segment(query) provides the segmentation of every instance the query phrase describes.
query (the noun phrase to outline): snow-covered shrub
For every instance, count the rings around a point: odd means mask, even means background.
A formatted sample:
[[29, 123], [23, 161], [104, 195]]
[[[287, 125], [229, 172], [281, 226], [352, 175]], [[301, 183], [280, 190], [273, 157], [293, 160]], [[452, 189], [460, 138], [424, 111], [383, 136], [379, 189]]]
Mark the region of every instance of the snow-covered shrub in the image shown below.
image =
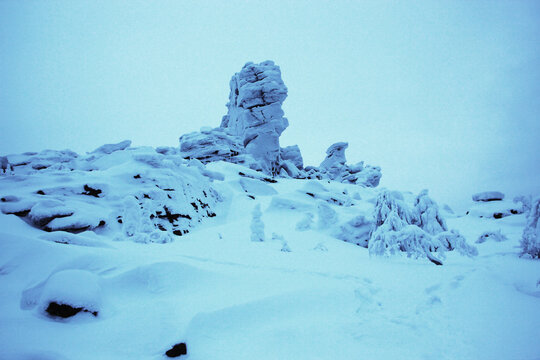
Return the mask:
[[[422, 191], [416, 199], [413, 211], [408, 207], [400, 193], [385, 190], [380, 193], [377, 199], [374, 212], [375, 224], [368, 243], [369, 255], [393, 255], [403, 251], [410, 257], [426, 257], [432, 262], [438, 265], [442, 265], [440, 258], [444, 257], [444, 252], [448, 250], [456, 250], [463, 255], [472, 256], [477, 255], [477, 249], [473, 246], [468, 245], [463, 237], [456, 230], [448, 231], [444, 220], [440, 214], [436, 203], [427, 196], [427, 191]], [[440, 253], [439, 257], [434, 256], [435, 252]]]
[[521, 203], [521, 213], [528, 213], [530, 210], [532, 206], [532, 196], [528, 196], [520, 195], [521, 196], [516, 196], [513, 200], [514, 203]]
[[527, 217], [527, 223], [522, 235], [521, 244], [522, 251], [523, 255], [532, 257], [533, 258], [540, 258], [540, 196], [533, 201]]
[[500, 242], [508, 240], [507, 239], [507, 237], [503, 234], [502, 233], [500, 229], [496, 231], [486, 231], [481, 234], [476, 241], [476, 243], [483, 243], [488, 240], [492, 240], [496, 242]]
[[252, 219], [250, 227], [251, 231], [251, 241], [255, 241], [260, 242], [264, 241], [265, 237], [264, 232], [264, 224], [261, 218], [262, 216], [261, 207], [258, 203], [254, 208], [252, 214]]
[[471, 257], [478, 255], [478, 251], [476, 247], [467, 243], [465, 238], [456, 230], [453, 229], [449, 231], [445, 231], [440, 233], [435, 236], [438, 242], [442, 244], [446, 249], [450, 251], [455, 250], [462, 255]]
[[309, 213], [305, 213], [304, 217], [296, 224], [296, 230], [299, 231], [304, 231], [309, 230], [313, 228], [314, 220], [313, 222], [314, 216], [313, 214], [308, 212]]
[[417, 225], [429, 234], [434, 235], [448, 230], [446, 223], [439, 210], [438, 204], [428, 196], [428, 190], [422, 190], [415, 200], [415, 210], [417, 213]]

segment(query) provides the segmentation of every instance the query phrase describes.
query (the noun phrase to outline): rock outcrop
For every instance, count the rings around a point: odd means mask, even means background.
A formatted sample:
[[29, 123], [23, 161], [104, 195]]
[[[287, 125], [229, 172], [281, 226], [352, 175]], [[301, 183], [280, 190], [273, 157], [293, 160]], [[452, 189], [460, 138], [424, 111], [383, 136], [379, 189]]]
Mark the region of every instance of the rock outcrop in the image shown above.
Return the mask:
[[[381, 177], [380, 167], [366, 165], [362, 162], [351, 165], [346, 164], [345, 151], [349, 144], [345, 142], [334, 143], [327, 151], [327, 157], [318, 168], [311, 166], [305, 168], [300, 150], [297, 145], [280, 147], [279, 137], [289, 124], [282, 109], [282, 105], [287, 96], [287, 88], [282, 80], [280, 68], [271, 61], [266, 61], [259, 64], [248, 63], [231, 78], [228, 111], [223, 118], [219, 128], [202, 128], [200, 132], [194, 132], [180, 136], [180, 155], [185, 159], [196, 159], [205, 164], [216, 161], [225, 161], [243, 165], [271, 176], [291, 177], [292, 178], [329, 179], [345, 183], [357, 184], [367, 187], [377, 187]], [[159, 149], [159, 153], [171, 153], [170, 149]]]
[[345, 183], [358, 184], [367, 187], [374, 187], [378, 186], [382, 175], [379, 167], [367, 165], [361, 162], [351, 165], [346, 164], [345, 150], [349, 147], [347, 142], [339, 142], [330, 146], [326, 152], [327, 156], [318, 168], [310, 166], [305, 168], [307, 178], [315, 179], [321, 179], [325, 178]]
[[287, 89], [281, 78], [280, 68], [271, 61], [266, 61], [259, 64], [247, 63], [240, 72], [235, 74], [230, 81], [230, 91], [227, 114], [222, 118], [221, 127], [229, 130], [231, 134], [239, 137], [246, 152], [251, 155], [258, 163], [263, 172], [274, 175], [279, 173], [280, 155], [279, 136], [289, 125], [281, 107], [287, 95]]

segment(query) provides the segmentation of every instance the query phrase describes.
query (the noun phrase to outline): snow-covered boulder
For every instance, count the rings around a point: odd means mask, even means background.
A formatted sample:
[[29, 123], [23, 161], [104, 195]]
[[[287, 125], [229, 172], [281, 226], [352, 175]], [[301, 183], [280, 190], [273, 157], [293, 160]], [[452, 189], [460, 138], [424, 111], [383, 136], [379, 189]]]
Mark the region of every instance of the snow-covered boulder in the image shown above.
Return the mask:
[[247, 63], [240, 72], [235, 74], [230, 81], [230, 91], [227, 114], [222, 119], [221, 127], [229, 130], [232, 135], [239, 137], [246, 152], [251, 155], [258, 163], [261, 171], [274, 175], [279, 173], [280, 154], [279, 137], [288, 126], [288, 122], [281, 107], [287, 95], [287, 89], [282, 80], [280, 68], [271, 61], [266, 61], [259, 64]]
[[281, 148], [281, 156], [282, 160], [287, 161], [287, 160], [291, 162], [299, 169], [303, 169], [303, 159], [299, 148], [298, 145], [291, 145], [293, 146], [288, 146], [284, 148]]
[[115, 144], [106, 144], [99, 147], [98, 148], [91, 152], [91, 154], [110, 154], [116, 151], [124, 150], [130, 146], [131, 146], [131, 141], [129, 140], [125, 140]]
[[340, 176], [342, 172], [346, 162], [345, 151], [348, 147], [348, 142], [339, 142], [332, 145], [328, 148], [326, 152], [327, 156], [320, 165], [319, 168], [322, 172], [324, 172], [328, 175], [330, 179], [335, 179]]
[[345, 183], [356, 184], [367, 187], [374, 187], [378, 186], [382, 176], [380, 167], [365, 165], [361, 162], [351, 165], [346, 164], [345, 150], [349, 147], [347, 142], [339, 142], [330, 146], [326, 152], [327, 156], [318, 168], [309, 166], [305, 168], [306, 172], [306, 177], [312, 179], [320, 179], [325, 178]]
[[[18, 168], [19, 176], [2, 177], [2, 197], [0, 209], [3, 213], [17, 215], [33, 226], [48, 232], [61, 231], [76, 233], [92, 230], [114, 232], [110, 236], [117, 239], [129, 239], [133, 241], [163, 243], [172, 241], [173, 236], [183, 236], [205, 219], [216, 216], [215, 206], [222, 198], [211, 185], [211, 180], [219, 177], [217, 173], [207, 171], [203, 165], [195, 160], [189, 163], [176, 154], [169, 155], [158, 153], [151, 147], [118, 149], [107, 154], [112, 147], [104, 146], [104, 151], [83, 156], [73, 155], [68, 151], [58, 152], [49, 151], [30, 155], [13, 155], [16, 159], [26, 158], [31, 162]], [[45, 169], [37, 171], [29, 167], [27, 174], [32, 176], [24, 176], [23, 170], [32, 164], [33, 159], [43, 159], [44, 155], [50, 155], [47, 159], [49, 166]], [[70, 166], [58, 166], [66, 163]]]
[[481, 202], [498, 201], [503, 200], [505, 196], [503, 193], [496, 191], [487, 191], [489, 192], [485, 192], [477, 193], [472, 195], [472, 200], [476, 202]]
[[66, 318], [73, 316], [81, 312], [87, 312], [97, 317], [101, 310], [102, 302], [102, 293], [98, 278], [95, 274], [82, 270], [74, 269], [61, 271], [54, 274], [46, 281], [38, 303], [40, 311], [47, 312], [50, 316]]
[[475, 202], [469, 209], [466, 213], [466, 215], [471, 216], [483, 218], [491, 218], [498, 219], [509, 216], [523, 213], [524, 209], [523, 204], [519, 203], [512, 202], [507, 200], [499, 200], [497, 201], [485, 201]]
[[208, 129], [204, 128], [199, 132], [194, 132], [182, 135], [179, 139], [180, 147], [180, 152], [183, 157], [189, 159], [197, 159], [203, 163], [223, 160], [231, 162], [237, 162], [236, 157], [244, 152], [240, 137], [229, 134], [224, 128]]
[[76, 159], [80, 156], [71, 150], [65, 149], [67, 150], [44, 150], [40, 152], [28, 152], [20, 154], [15, 154], [9, 155], [10, 165], [13, 167], [15, 174], [22, 175], [33, 174], [38, 171], [47, 170], [58, 170], [67, 169], [72, 170], [76, 168]]

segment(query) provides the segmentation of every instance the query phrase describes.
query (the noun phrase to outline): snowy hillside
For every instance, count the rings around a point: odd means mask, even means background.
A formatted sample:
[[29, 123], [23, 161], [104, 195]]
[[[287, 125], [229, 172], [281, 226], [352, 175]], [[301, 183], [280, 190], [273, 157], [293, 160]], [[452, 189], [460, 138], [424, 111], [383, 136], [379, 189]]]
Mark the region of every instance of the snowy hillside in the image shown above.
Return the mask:
[[540, 323], [539, 201], [524, 197], [515, 202], [503, 199], [505, 195], [493, 192], [475, 195], [464, 214], [454, 214], [448, 206], [439, 206], [426, 190], [417, 195], [378, 188], [382, 169], [362, 163], [346, 164], [346, 141], [330, 145], [320, 166], [305, 166], [298, 146], [281, 147], [279, 137], [288, 124], [281, 107], [287, 93], [277, 66], [270, 62], [248, 64], [232, 78], [229, 109], [220, 126], [181, 136], [178, 148], [132, 147], [130, 141], [105, 145], [88, 154], [77, 154], [68, 150], [8, 155], [0, 179], [0, 359], [163, 359], [171, 356], [193, 360], [232, 359], [540, 359], [538, 330]]

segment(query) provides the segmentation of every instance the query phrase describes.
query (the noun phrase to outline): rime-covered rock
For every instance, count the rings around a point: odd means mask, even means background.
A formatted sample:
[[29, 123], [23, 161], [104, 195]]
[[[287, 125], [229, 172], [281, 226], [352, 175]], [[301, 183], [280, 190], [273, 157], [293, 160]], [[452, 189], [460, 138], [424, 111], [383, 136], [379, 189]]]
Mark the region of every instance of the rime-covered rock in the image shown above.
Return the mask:
[[346, 164], [345, 150], [349, 147], [347, 142], [339, 142], [330, 146], [326, 152], [327, 156], [318, 168], [312, 167], [306, 167], [306, 177], [319, 179], [326, 178], [345, 183], [358, 184], [367, 187], [374, 187], [378, 186], [382, 175], [379, 167], [364, 165], [364, 161], [351, 165]]
[[235, 158], [244, 152], [240, 137], [232, 135], [222, 128], [208, 129], [203, 128], [200, 132], [194, 132], [182, 135], [179, 139], [180, 145], [180, 153], [182, 157], [189, 159], [197, 159], [203, 163], [223, 160], [230, 162], [236, 162]]
[[67, 169], [72, 170], [77, 168], [76, 161], [80, 156], [71, 150], [65, 149], [67, 150], [45, 150], [38, 152], [25, 152], [27, 153], [9, 155], [10, 165], [14, 170], [16, 174], [29, 174], [44, 170], [58, 170]]
[[481, 202], [498, 201], [503, 200], [505, 196], [503, 193], [496, 191], [487, 191], [489, 192], [485, 192], [477, 193], [472, 195], [472, 200], [476, 202]]
[[110, 154], [116, 151], [124, 150], [130, 146], [131, 145], [131, 141], [129, 140], [125, 140], [115, 144], [106, 144], [99, 147], [93, 151], [92, 150], [91, 154], [96, 153], [106, 154]]
[[258, 163], [261, 171], [273, 175], [279, 172], [280, 155], [279, 136], [288, 127], [288, 122], [281, 107], [287, 95], [287, 89], [281, 78], [280, 68], [271, 61], [266, 61], [259, 64], [247, 63], [240, 72], [235, 74], [230, 81], [230, 91], [227, 114], [222, 119], [221, 127], [229, 130], [232, 135], [239, 137], [246, 152], [251, 155]]
[[281, 156], [282, 160], [287, 161], [287, 160], [293, 163], [299, 170], [303, 169], [303, 159], [299, 148], [298, 145], [291, 145], [293, 146], [288, 146], [284, 148], [281, 148]]
[[[210, 180], [218, 178], [219, 174], [209, 171], [196, 159], [189, 163], [179, 156], [162, 154], [149, 147], [142, 147], [115, 151], [109, 154], [99, 153], [80, 156], [69, 151], [47, 151], [29, 154], [13, 155], [14, 159], [30, 161], [17, 167], [18, 176], [3, 177], [3, 190], [0, 209], [3, 213], [17, 215], [33, 226], [48, 232], [62, 232], [79, 233], [92, 230], [117, 231], [115, 238], [147, 243], [168, 243], [176, 236], [185, 235], [205, 219], [216, 216], [215, 206], [221, 197], [211, 185]], [[46, 157], [49, 167], [41, 170], [32, 169], [33, 161], [42, 161]], [[10, 191], [14, 191], [18, 196], [11, 196]]]
[[328, 148], [326, 152], [327, 156], [320, 165], [319, 168], [322, 172], [325, 172], [331, 179], [335, 179], [340, 176], [342, 172], [346, 162], [345, 151], [348, 147], [348, 142], [339, 142], [332, 145]]

